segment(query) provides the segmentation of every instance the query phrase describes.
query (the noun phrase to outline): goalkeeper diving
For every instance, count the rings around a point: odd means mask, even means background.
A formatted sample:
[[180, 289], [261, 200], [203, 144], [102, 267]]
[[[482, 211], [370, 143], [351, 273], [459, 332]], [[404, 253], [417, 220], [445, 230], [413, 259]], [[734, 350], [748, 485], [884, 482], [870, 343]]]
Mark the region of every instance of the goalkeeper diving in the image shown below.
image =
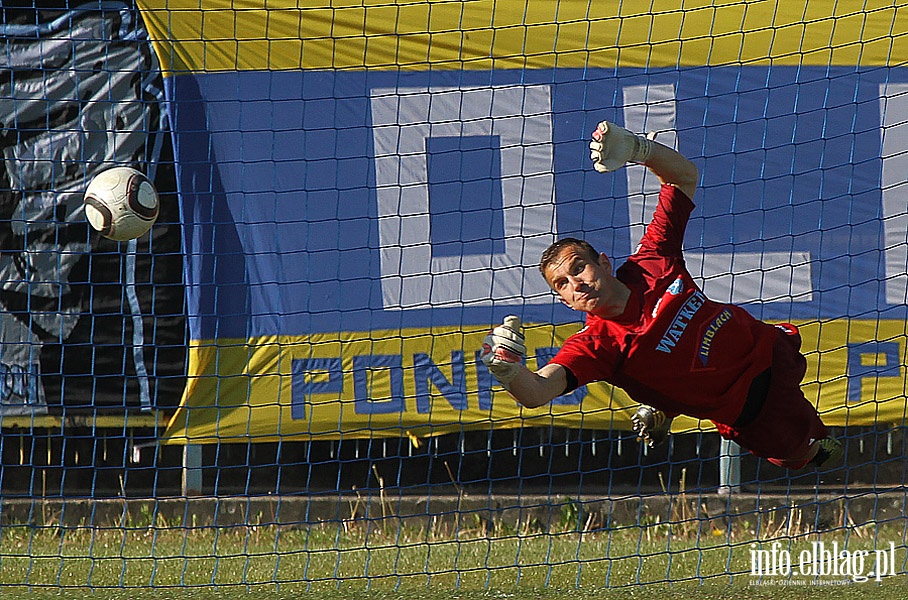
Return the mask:
[[713, 422], [721, 436], [780, 467], [794, 469], [835, 465], [842, 458], [842, 444], [830, 436], [815, 407], [807, 400], [799, 386], [806, 372], [806, 360], [800, 352], [801, 338], [795, 325], [762, 323], [739, 306], [709, 300], [699, 288], [684, 265], [682, 243], [699, 177], [697, 167], [674, 149], [605, 121], [592, 133], [591, 158], [596, 172], [612, 172], [630, 163], [642, 164], [658, 177], [661, 186], [657, 208], [634, 254], [616, 269], [606, 255], [584, 240], [569, 237], [555, 242], [542, 255], [539, 267], [543, 277], [565, 305], [586, 314], [585, 327], [569, 338], [551, 361], [533, 373], [524, 364], [526, 350], [519, 317], [509, 316], [485, 337], [480, 355], [484, 363], [501, 384], [525, 407], [538, 407], [585, 384], [602, 380], [625, 390], [640, 405], [632, 419], [638, 438], [653, 447], [667, 439], [672, 419], [680, 414]]

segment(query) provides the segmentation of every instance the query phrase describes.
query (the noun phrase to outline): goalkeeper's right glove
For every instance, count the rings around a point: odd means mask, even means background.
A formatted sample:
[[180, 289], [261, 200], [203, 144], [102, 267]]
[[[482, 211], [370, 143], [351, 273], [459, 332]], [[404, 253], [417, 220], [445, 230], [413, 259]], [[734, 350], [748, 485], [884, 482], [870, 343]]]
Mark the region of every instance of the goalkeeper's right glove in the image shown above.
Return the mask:
[[526, 349], [523, 335], [521, 331], [521, 322], [519, 317], [511, 315], [504, 318], [503, 324], [492, 329], [483, 341], [480, 358], [497, 380], [507, 389], [522, 367], [521, 364], [526, 356]]
[[596, 171], [604, 173], [614, 171], [622, 167], [628, 162], [642, 164], [649, 158], [655, 142], [645, 137], [633, 133], [628, 130], [607, 121], [603, 121], [598, 124], [597, 128], [592, 134], [592, 139], [590, 143], [591, 157]]

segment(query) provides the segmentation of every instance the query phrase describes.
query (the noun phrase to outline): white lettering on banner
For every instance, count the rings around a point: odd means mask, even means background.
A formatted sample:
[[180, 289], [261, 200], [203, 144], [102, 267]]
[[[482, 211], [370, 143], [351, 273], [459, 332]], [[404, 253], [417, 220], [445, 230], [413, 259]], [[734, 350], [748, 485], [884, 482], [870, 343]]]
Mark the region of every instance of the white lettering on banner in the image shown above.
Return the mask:
[[900, 305], [908, 303], [908, 220], [908, 203], [905, 198], [908, 191], [908, 123], [908, 83], [885, 83], [880, 85], [881, 144], [882, 166], [882, 206], [883, 218], [886, 303]]
[[[381, 255], [382, 299], [384, 309], [406, 309], [468, 305], [552, 304], [555, 300], [536, 266], [543, 251], [554, 241], [557, 229], [555, 209], [551, 89], [543, 85], [478, 88], [420, 87], [375, 88], [370, 97], [373, 130]], [[482, 255], [432, 256], [426, 140], [435, 137], [464, 137], [468, 136], [495, 136], [500, 139], [501, 188], [505, 250]]]
[[[809, 252], [749, 252], [721, 253], [685, 250], [685, 258], [690, 272], [707, 296], [715, 301], [741, 303], [760, 301], [784, 301], [807, 302], [812, 300], [811, 256]], [[623, 88], [624, 116], [625, 127], [636, 132], [655, 132], [657, 141], [671, 147], [677, 147], [675, 96], [675, 87], [669, 84], [643, 86], [627, 86]], [[633, 245], [641, 238], [657, 204], [660, 184], [657, 178], [645, 168], [631, 167], [626, 169], [631, 241]]]
[[[536, 270], [536, 261], [557, 233], [555, 204], [551, 90], [547, 85], [470, 88], [436, 87], [375, 88], [370, 95], [376, 176], [383, 306], [386, 310], [467, 305], [550, 304], [555, 299]], [[500, 139], [501, 195], [504, 231], [503, 251], [449, 256], [434, 254], [430, 234], [429, 178], [427, 139], [486, 136]], [[709, 298], [722, 302], [786, 301], [807, 302], [812, 300], [811, 254], [807, 251], [781, 251], [724, 253], [689, 250], [685, 252], [690, 272]], [[657, 140], [671, 146], [677, 145], [674, 85], [624, 86], [624, 125], [633, 131], [657, 132]], [[908, 278], [903, 274], [908, 254], [905, 242], [904, 211], [893, 210], [894, 198], [884, 187], [884, 209], [889, 206], [886, 219], [887, 250], [887, 300], [903, 302], [908, 291]], [[644, 168], [626, 168], [631, 239], [634, 244], [642, 235], [657, 203], [659, 181]], [[888, 115], [904, 112], [894, 109], [884, 113], [884, 127]], [[888, 173], [901, 172], [891, 161]], [[897, 94], [897, 86], [887, 88]]]

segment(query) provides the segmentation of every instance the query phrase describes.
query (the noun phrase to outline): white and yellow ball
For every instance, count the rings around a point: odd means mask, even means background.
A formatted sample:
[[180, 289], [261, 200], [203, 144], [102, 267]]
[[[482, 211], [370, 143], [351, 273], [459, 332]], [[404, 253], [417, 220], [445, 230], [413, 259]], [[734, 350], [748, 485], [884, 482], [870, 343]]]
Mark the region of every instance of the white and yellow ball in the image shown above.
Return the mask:
[[153, 183], [141, 172], [130, 167], [119, 166], [108, 169], [100, 173], [93, 178], [86, 189], [84, 196], [84, 204], [86, 217], [92, 227], [111, 240], [125, 241], [137, 238], [149, 231], [157, 219], [159, 211], [159, 196]]

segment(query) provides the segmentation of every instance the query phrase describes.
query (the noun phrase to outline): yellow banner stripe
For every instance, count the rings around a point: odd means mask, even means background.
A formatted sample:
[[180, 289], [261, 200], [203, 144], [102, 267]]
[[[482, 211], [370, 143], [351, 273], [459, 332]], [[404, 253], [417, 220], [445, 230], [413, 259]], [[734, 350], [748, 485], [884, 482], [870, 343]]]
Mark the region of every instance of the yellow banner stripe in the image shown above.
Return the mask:
[[423, 70], [428, 68], [484, 70], [513, 69], [716, 66], [721, 65], [763, 65], [878, 66], [903, 64], [908, 52], [908, 9], [903, 1], [866, 0], [813, 1], [660, 0], [656, 2], [485, 0], [458, 2], [443, 0], [414, 1], [356, 0], [325, 2], [278, 0], [141, 0], [137, 1], [166, 74], [244, 70], [329, 69], [384, 69]]
[[[429, 436], [466, 430], [548, 426], [591, 429], [630, 429], [629, 417], [637, 405], [622, 392], [604, 384], [591, 384], [581, 404], [555, 404], [536, 409], [523, 409], [496, 384], [486, 407], [480, 399], [474, 351], [479, 348], [488, 328], [445, 327], [431, 330], [417, 329], [341, 333], [234, 340], [195, 341], [190, 349], [189, 380], [181, 406], [171, 421], [164, 436], [166, 443], [290, 440], [414, 436]], [[803, 348], [809, 367], [803, 386], [807, 398], [815, 404], [827, 425], [836, 426], [904, 423], [906, 412], [905, 381], [906, 323], [902, 321], [837, 320], [801, 324]], [[343, 369], [339, 389], [329, 393], [316, 393], [304, 398], [305, 417], [294, 416], [292, 406], [302, 400], [293, 396], [293, 364], [294, 359], [336, 358]], [[454, 381], [451, 352], [464, 352], [466, 409], [459, 409], [431, 384], [421, 413], [417, 401], [415, 355], [425, 353], [448, 381]], [[875, 341], [898, 344], [898, 363], [882, 375], [861, 377], [859, 399], [849, 398], [849, 347]], [[400, 357], [402, 404], [391, 411], [362, 414], [363, 401], [383, 403], [393, 396], [386, 371], [376, 369], [368, 382], [367, 397], [358, 391], [354, 371], [355, 358], [378, 355]], [[525, 329], [530, 368], [536, 368], [535, 349], [559, 347], [580, 325], [533, 324]], [[682, 417], [674, 423], [675, 432], [712, 429], [709, 423]], [[890, 359], [861, 352], [861, 365]]]

